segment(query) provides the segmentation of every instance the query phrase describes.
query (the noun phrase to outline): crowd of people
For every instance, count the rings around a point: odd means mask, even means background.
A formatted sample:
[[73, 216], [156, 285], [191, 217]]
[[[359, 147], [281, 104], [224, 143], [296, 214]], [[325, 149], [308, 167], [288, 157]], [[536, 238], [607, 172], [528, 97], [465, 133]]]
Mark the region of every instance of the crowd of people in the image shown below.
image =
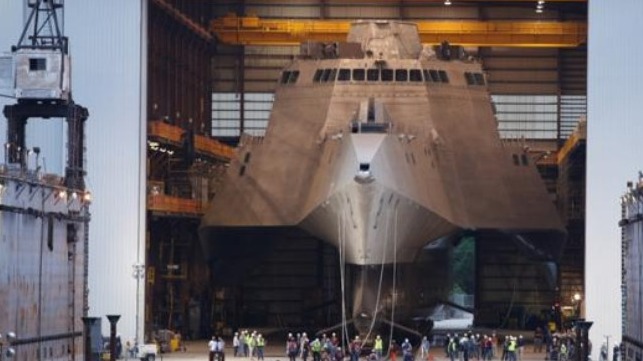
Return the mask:
[[[432, 341], [424, 335], [414, 347], [408, 337], [399, 345], [394, 338], [386, 343], [379, 334], [369, 340], [362, 340], [359, 335], [343, 343], [336, 333], [309, 337], [306, 332], [293, 334], [288, 332], [285, 342], [284, 354], [291, 361], [347, 361], [359, 361], [365, 358], [368, 361], [380, 361], [385, 358], [391, 361], [397, 361], [397, 357], [401, 356], [401, 361], [433, 361], [430, 352]], [[523, 361], [526, 343], [522, 335], [507, 335], [501, 338], [494, 332], [489, 335], [482, 335], [469, 332], [460, 335], [447, 333], [443, 345], [446, 359], [452, 361], [489, 360], [512, 361]], [[533, 336], [533, 353], [545, 353], [544, 360], [555, 361], [572, 361], [578, 349], [573, 332], [552, 334], [537, 327]], [[262, 335], [255, 331], [242, 330], [234, 333], [232, 340], [233, 356], [238, 357], [245, 357], [251, 360], [264, 360], [264, 350], [267, 342]], [[224, 341], [220, 336], [216, 336], [209, 342], [210, 360], [224, 361]], [[342, 344], [346, 345], [344, 350]], [[591, 354], [591, 343], [589, 347]]]
[[[363, 358], [364, 352], [368, 348], [367, 361], [379, 361], [385, 358], [396, 361], [398, 355], [402, 355], [402, 361], [413, 361], [415, 357], [414, 349], [408, 337], [400, 345], [392, 339], [385, 352], [384, 341], [379, 334], [371, 341], [366, 343], [358, 335], [348, 342], [345, 351], [341, 346], [341, 341], [336, 333], [309, 338], [306, 332], [294, 334], [288, 333], [285, 344], [285, 355], [292, 361], [299, 359], [303, 361], [341, 361], [348, 359], [352, 361], [358, 361]], [[264, 352], [266, 341], [261, 334], [255, 331], [242, 330], [234, 333], [232, 340], [232, 348], [234, 357], [245, 357], [251, 360], [264, 360]], [[225, 344], [221, 336], [214, 336], [208, 344], [210, 361], [224, 361], [224, 352]], [[416, 350], [422, 360], [428, 360], [430, 345], [429, 339], [425, 336]]]

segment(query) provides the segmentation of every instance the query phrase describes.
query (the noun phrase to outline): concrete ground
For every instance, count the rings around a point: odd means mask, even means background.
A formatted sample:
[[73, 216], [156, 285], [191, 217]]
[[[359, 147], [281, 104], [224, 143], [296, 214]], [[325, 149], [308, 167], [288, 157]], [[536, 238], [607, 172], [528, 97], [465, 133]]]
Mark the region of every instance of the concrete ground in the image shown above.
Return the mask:
[[[178, 361], [199, 360], [208, 361], [208, 350], [207, 346], [208, 340], [200, 341], [187, 341], [184, 343], [187, 349], [187, 352], [178, 352], [161, 354], [155, 361], [165, 360]], [[287, 361], [289, 360], [285, 353], [285, 347], [272, 346], [268, 345], [265, 352], [265, 361]], [[521, 361], [541, 361], [545, 360], [545, 353], [534, 353], [531, 345], [525, 346], [525, 352]], [[433, 348], [430, 353], [433, 361], [451, 361], [445, 355], [442, 348]], [[241, 357], [232, 357], [233, 351], [231, 347], [226, 347], [226, 361], [253, 361], [249, 358]], [[402, 361], [402, 357], [398, 356], [396, 361]], [[421, 361], [418, 356], [415, 361]], [[307, 361], [313, 361], [310, 356]], [[365, 358], [361, 358], [360, 361], [365, 361]], [[297, 358], [297, 361], [301, 361], [301, 358]], [[414, 346], [414, 351], [418, 348]], [[346, 357], [346, 361], [350, 360]], [[497, 357], [494, 361], [498, 361]], [[255, 357], [254, 361], [257, 361]]]

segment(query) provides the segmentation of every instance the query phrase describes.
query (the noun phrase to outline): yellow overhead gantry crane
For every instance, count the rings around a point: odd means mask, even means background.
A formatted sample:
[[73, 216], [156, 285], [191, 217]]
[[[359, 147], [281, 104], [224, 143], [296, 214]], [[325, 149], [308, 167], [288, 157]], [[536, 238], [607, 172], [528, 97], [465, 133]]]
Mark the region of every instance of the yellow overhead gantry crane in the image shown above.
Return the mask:
[[[587, 23], [582, 21], [507, 21], [443, 20], [421, 20], [416, 22], [421, 40], [425, 44], [439, 44], [445, 40], [454, 45], [471, 46], [534, 47], [575, 47], [587, 42]], [[223, 43], [243, 45], [298, 45], [305, 40], [327, 42], [345, 41], [350, 27], [350, 21], [340, 20], [262, 19], [256, 16], [240, 17], [230, 15], [211, 21], [210, 31]]]

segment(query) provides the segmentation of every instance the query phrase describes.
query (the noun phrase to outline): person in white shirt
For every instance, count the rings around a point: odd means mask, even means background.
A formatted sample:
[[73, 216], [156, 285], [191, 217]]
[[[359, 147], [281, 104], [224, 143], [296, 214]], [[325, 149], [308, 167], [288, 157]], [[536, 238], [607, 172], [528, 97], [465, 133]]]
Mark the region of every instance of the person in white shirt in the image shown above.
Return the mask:
[[239, 348], [240, 344], [238, 332], [235, 332], [233, 338], [233, 346], [234, 354], [233, 352], [234, 357], [237, 357], [239, 354]]
[[209, 361], [213, 361], [216, 350], [217, 341], [215, 336], [213, 336], [211, 340], [210, 340], [208, 344], [209, 356]]
[[224, 342], [222, 338], [221, 337], [213, 336], [211, 340], [210, 340], [208, 344], [209, 352], [209, 361], [214, 361], [216, 355], [217, 357], [218, 355], [219, 361], [224, 361], [225, 359], [224, 348]]

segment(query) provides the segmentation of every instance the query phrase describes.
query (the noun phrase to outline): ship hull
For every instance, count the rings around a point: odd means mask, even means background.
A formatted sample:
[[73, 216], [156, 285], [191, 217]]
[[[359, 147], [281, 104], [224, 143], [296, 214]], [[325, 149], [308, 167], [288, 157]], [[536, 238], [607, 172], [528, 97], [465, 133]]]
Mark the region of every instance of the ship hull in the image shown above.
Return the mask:
[[[31, 179], [20, 178], [13, 174], [0, 177], [0, 303], [0, 331], [4, 348], [0, 348], [4, 352], [12, 348], [16, 360], [37, 360], [43, 351], [48, 351], [42, 358], [61, 359], [82, 359], [84, 346], [82, 317], [87, 314], [87, 265], [89, 209], [79, 197], [61, 199], [60, 194], [67, 196], [67, 189], [61, 189], [57, 182], [51, 184], [35, 182]], [[16, 337], [7, 337], [11, 331]]]
[[337, 164], [335, 176], [328, 179], [328, 184], [319, 186], [318, 189], [331, 189], [330, 194], [304, 218], [299, 227], [337, 247], [342, 258], [346, 263], [358, 265], [373, 265], [393, 263], [409, 263], [414, 261], [420, 249], [429, 243], [440, 239], [456, 232], [458, 228], [445, 219], [438, 210], [429, 209], [418, 200], [410, 197], [414, 194], [422, 193], [422, 189], [410, 189], [415, 186], [413, 179], [418, 179], [410, 166], [402, 172], [391, 174], [390, 170], [396, 166], [390, 162], [397, 162], [404, 157], [403, 149], [396, 144], [396, 137], [391, 135], [373, 134], [351, 134], [344, 137], [342, 151], [337, 154], [335, 160]]

